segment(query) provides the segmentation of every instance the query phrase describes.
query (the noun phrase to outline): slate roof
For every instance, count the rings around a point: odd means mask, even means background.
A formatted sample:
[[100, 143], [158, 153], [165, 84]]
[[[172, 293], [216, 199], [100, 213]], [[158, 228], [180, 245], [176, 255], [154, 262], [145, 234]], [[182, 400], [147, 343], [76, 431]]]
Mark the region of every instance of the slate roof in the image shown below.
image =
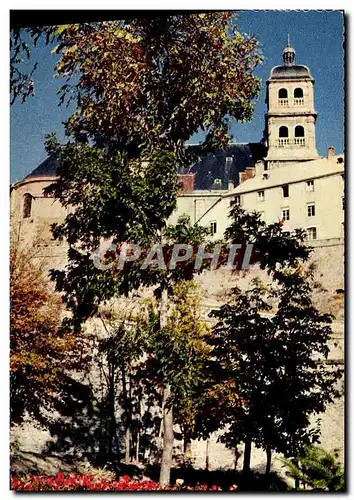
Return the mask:
[[231, 179], [236, 187], [239, 183], [239, 172], [243, 172], [246, 168], [254, 166], [256, 162], [266, 156], [266, 149], [264, 145], [260, 143], [248, 143], [244, 144], [238, 144], [230, 145], [225, 148], [214, 153], [209, 153], [201, 158], [190, 170], [191, 173], [195, 173], [195, 190], [228, 189], [228, 181]]
[[[195, 173], [195, 190], [227, 189], [229, 180], [233, 181], [236, 187], [239, 182], [239, 172], [243, 172], [248, 167], [254, 166], [257, 161], [263, 158], [266, 154], [266, 150], [264, 145], [260, 143], [248, 143], [244, 144], [234, 144], [227, 147], [214, 153], [209, 153], [201, 158], [188, 172]], [[59, 165], [59, 157], [56, 155], [52, 155], [45, 160], [25, 178], [28, 179], [35, 177], [55, 177], [57, 169]]]
[[305, 79], [309, 79], [314, 80], [308, 67], [303, 65], [294, 65], [288, 66], [282, 65], [284, 66], [277, 66], [272, 69], [270, 78], [271, 80], [280, 79], [299, 79], [297, 78]]
[[45, 160], [34, 170], [28, 175], [27, 174], [26, 179], [28, 179], [34, 177], [55, 177], [56, 175], [57, 169], [59, 165], [59, 156], [57, 155], [51, 155]]

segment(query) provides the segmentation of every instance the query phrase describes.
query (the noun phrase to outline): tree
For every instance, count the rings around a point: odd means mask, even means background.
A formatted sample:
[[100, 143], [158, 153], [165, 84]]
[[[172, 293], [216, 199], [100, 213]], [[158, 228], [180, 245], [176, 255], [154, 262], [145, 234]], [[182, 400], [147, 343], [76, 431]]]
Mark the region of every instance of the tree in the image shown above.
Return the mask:
[[[77, 99], [78, 110], [70, 119], [67, 125], [68, 132], [78, 139], [84, 133], [93, 140], [97, 146], [114, 144], [114, 148], [123, 147], [135, 156], [146, 152], [171, 146], [184, 156], [184, 143], [195, 133], [201, 129], [207, 133], [203, 147], [220, 146], [227, 142], [229, 120], [233, 118], [238, 121], [250, 120], [261, 82], [253, 74], [254, 69], [261, 60], [257, 40], [240, 34], [235, 23], [236, 15], [232, 12], [183, 15], [159, 15], [145, 19], [140, 18], [92, 24], [62, 26], [56, 31], [59, 43], [56, 50], [62, 56], [57, 66], [58, 74], [67, 77], [69, 81], [61, 89], [62, 99]], [[78, 84], [70, 84], [70, 78], [77, 73], [79, 80]]]
[[[254, 259], [271, 277], [271, 284], [266, 286], [258, 279], [253, 279], [248, 290], [243, 291], [238, 287], [234, 288], [232, 301], [211, 314], [218, 319], [212, 338], [214, 364], [221, 381], [233, 381], [240, 397], [238, 406], [227, 409], [223, 420], [231, 426], [225, 437], [233, 447], [240, 441], [245, 441], [244, 472], [249, 472], [251, 445], [252, 441], [267, 451], [267, 471], [270, 471], [271, 450], [276, 450], [290, 457], [296, 456], [304, 446], [313, 442], [318, 438], [318, 428], [309, 428], [309, 415], [324, 412], [327, 404], [340, 395], [335, 385], [341, 374], [340, 370], [329, 370], [325, 363], [329, 351], [328, 344], [331, 333], [331, 316], [318, 311], [311, 301], [311, 289], [313, 274], [311, 266], [305, 271], [304, 265], [310, 254], [304, 243], [304, 236], [301, 230], [290, 236], [282, 236], [281, 224], [266, 225], [256, 213], [249, 214], [235, 205], [232, 209], [234, 220], [227, 234], [236, 241], [253, 241], [255, 250]], [[265, 314], [272, 311], [273, 315]]]
[[238, 398], [232, 398], [232, 392], [223, 404], [223, 423], [228, 424], [229, 428], [224, 437], [230, 447], [236, 447], [242, 440], [245, 444], [244, 463], [243, 472], [248, 473], [250, 465], [251, 448], [252, 440], [258, 443], [263, 438], [266, 421], [270, 416], [270, 424], [274, 425], [273, 414], [269, 414], [270, 410], [271, 372], [274, 368], [270, 362], [269, 356], [270, 352], [269, 341], [273, 333], [272, 321], [264, 313], [269, 311], [270, 307], [265, 298], [267, 290], [259, 279], [252, 279], [250, 288], [244, 294], [239, 287], [234, 287], [232, 302], [224, 305], [217, 311], [213, 311], [212, 315], [219, 320], [213, 329], [213, 335], [210, 340], [213, 347], [212, 353], [213, 359], [211, 366], [212, 371], [216, 373], [216, 380], [221, 384], [233, 386], [237, 394]]
[[132, 432], [134, 424], [138, 424], [140, 403], [139, 398], [142, 396], [137, 378], [137, 372], [139, 364], [146, 351], [147, 343], [147, 333], [143, 311], [137, 311], [136, 303], [137, 298], [133, 296], [130, 302], [120, 308], [109, 306], [100, 308], [99, 316], [104, 327], [105, 334], [104, 338], [99, 338], [99, 352], [104, 355], [106, 366], [102, 368], [106, 376], [110, 405], [110, 456], [113, 457], [113, 447], [118, 448], [116, 436], [117, 427], [116, 418], [116, 410], [117, 402], [124, 411], [122, 417], [125, 433], [125, 461], [130, 462]]
[[[161, 271], [155, 293], [159, 299], [160, 306], [158, 323], [155, 327], [157, 335], [154, 341], [160, 350], [157, 356], [160, 361], [160, 374], [162, 378], [164, 388], [163, 397], [163, 417], [164, 443], [161, 463], [160, 478], [160, 484], [170, 484], [170, 472], [172, 464], [172, 456], [174, 435], [173, 430], [173, 408], [176, 401], [175, 395], [182, 383], [186, 392], [188, 384], [194, 384], [193, 380], [183, 377], [184, 370], [189, 370], [188, 357], [185, 352], [177, 362], [174, 348], [177, 340], [176, 333], [171, 332], [171, 323], [169, 319], [169, 298], [173, 298], [174, 292], [181, 293], [178, 284], [192, 281], [195, 273], [200, 272], [208, 264], [204, 263], [199, 270], [195, 270], [195, 253], [188, 262], [183, 265], [178, 265], [172, 270], [170, 265], [166, 270]], [[164, 248], [167, 256], [171, 257], [174, 243], [192, 245], [195, 249], [203, 243], [209, 248], [210, 244], [207, 240], [209, 230], [196, 224], [192, 225], [189, 216], [181, 216], [175, 226], [168, 226], [163, 233]], [[180, 315], [177, 307], [174, 314], [175, 322]], [[177, 354], [179, 354], [180, 345], [177, 341]], [[182, 369], [182, 359], [186, 364]], [[176, 365], [179, 369], [176, 373]]]
[[[160, 330], [165, 328], [169, 286], [185, 275], [176, 270], [175, 277], [168, 277], [164, 271], [150, 269], [146, 273], [133, 263], [126, 272], [115, 265], [104, 271], [96, 269], [92, 256], [103, 238], [119, 248], [126, 242], [138, 244], [147, 248], [162, 243], [167, 220], [175, 208], [178, 186], [177, 168], [189, 168], [196, 155], [227, 144], [230, 120], [244, 121], [251, 118], [260, 83], [252, 72], [261, 59], [256, 40], [242, 35], [237, 31], [234, 13], [207, 13], [209, 14], [157, 16], [154, 20], [132, 19], [126, 21], [62, 26], [55, 31], [59, 42], [56, 51], [62, 55], [57, 67], [59, 76], [67, 76], [69, 80], [61, 89], [62, 101], [76, 99], [77, 109], [65, 126], [70, 142], [60, 146], [52, 136], [47, 142], [48, 153], [61, 155], [58, 180], [47, 190], [65, 206], [73, 206], [74, 210], [54, 232], [55, 238], [66, 238], [69, 244], [69, 264], [64, 272], [52, 272], [58, 290], [64, 292], [65, 305], [73, 312], [72, 323], [77, 331], [85, 320], [97, 314], [100, 303], [144, 285], [156, 286], [160, 299]], [[193, 150], [184, 144], [191, 136], [202, 129], [206, 138], [199, 147]], [[169, 451], [162, 473], [168, 483], [172, 455]], [[166, 408], [166, 427], [171, 428], [172, 413]], [[115, 259], [116, 253], [110, 250], [105, 257]], [[166, 383], [166, 401], [170, 389]]]
[[60, 296], [50, 290], [48, 277], [44, 274], [41, 264], [36, 255], [36, 247], [20, 248], [20, 241], [12, 244], [10, 251], [10, 372], [11, 422], [21, 421], [26, 411], [37, 419], [41, 419], [41, 406], [51, 407], [55, 399], [60, 397], [71, 369], [84, 365], [84, 360], [87, 355], [84, 340], [80, 337], [74, 337], [70, 332], [60, 331], [61, 316], [64, 312]]
[[210, 347], [207, 342], [210, 331], [205, 321], [201, 318], [200, 307], [200, 300], [198, 288], [194, 281], [181, 281], [176, 282], [170, 296], [169, 307], [170, 311], [168, 317], [166, 327], [162, 330], [157, 327], [150, 341], [150, 351], [153, 357], [154, 370], [159, 375], [161, 384], [166, 377], [169, 382], [171, 394], [165, 404], [172, 407], [174, 412], [173, 423], [179, 424], [183, 433], [185, 455], [189, 455], [191, 439], [196, 437], [197, 433], [196, 427], [200, 401], [208, 385], [208, 381], [205, 376], [206, 363], [209, 358]]

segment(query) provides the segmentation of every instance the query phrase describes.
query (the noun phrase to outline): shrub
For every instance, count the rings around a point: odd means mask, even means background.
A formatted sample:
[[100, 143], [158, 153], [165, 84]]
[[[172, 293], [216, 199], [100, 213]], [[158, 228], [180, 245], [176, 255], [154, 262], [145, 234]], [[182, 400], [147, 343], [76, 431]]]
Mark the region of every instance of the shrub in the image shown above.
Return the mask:
[[333, 456], [320, 447], [311, 445], [304, 448], [304, 453], [293, 460], [287, 459], [282, 459], [283, 464], [288, 468], [287, 475], [301, 483], [307, 488], [319, 491], [345, 491], [345, 478], [344, 471], [338, 459], [338, 453], [335, 449]]

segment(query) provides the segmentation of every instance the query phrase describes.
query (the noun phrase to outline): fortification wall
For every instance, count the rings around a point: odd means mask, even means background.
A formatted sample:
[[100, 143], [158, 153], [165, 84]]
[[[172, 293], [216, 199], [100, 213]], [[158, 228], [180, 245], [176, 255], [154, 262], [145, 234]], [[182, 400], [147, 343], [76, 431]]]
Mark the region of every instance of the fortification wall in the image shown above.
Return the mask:
[[[323, 312], [331, 312], [335, 317], [332, 327], [333, 334], [330, 347], [329, 362], [337, 366], [344, 364], [344, 252], [343, 239], [312, 242], [313, 250], [311, 260], [316, 264], [315, 277], [319, 284], [314, 290], [314, 301]], [[20, 450], [25, 453], [24, 458], [18, 462], [18, 467], [23, 467], [26, 471], [26, 461], [31, 454], [30, 464], [36, 463], [40, 470], [54, 472], [58, 470], [69, 470], [71, 466], [66, 462], [64, 457], [58, 456], [54, 459], [40, 459], [35, 455], [44, 453], [49, 441], [53, 440], [47, 429], [35, 425], [30, 420], [12, 429], [11, 439], [17, 441]], [[257, 267], [249, 271], [240, 273], [236, 275], [227, 270], [207, 271], [195, 278], [200, 284], [204, 299], [203, 304], [204, 314], [206, 318], [211, 309], [219, 307], [227, 298], [231, 288], [237, 283], [242, 287], [247, 287], [251, 279], [256, 276], [268, 280], [267, 275]], [[239, 448], [240, 456], [236, 462], [235, 450], [227, 449], [225, 445], [218, 440], [219, 434], [215, 432], [208, 441], [198, 440], [192, 441], [191, 454], [193, 466], [204, 469], [208, 460], [209, 469], [231, 469], [242, 466], [242, 447]], [[340, 449], [340, 459], [344, 463], [344, 396], [334, 402], [321, 417], [321, 445], [329, 451]], [[266, 461], [265, 452], [253, 448], [251, 459], [251, 466], [255, 469], [264, 470]], [[56, 265], [50, 257], [50, 252], [58, 252], [58, 248], [48, 246], [42, 249], [48, 256], [46, 261], [49, 268]], [[275, 454], [273, 462], [273, 469], [281, 471], [281, 464]], [[181, 453], [183, 443], [175, 440], [175, 453]], [[65, 264], [65, 253], [60, 247], [60, 266]], [[343, 380], [339, 387], [343, 389]]]

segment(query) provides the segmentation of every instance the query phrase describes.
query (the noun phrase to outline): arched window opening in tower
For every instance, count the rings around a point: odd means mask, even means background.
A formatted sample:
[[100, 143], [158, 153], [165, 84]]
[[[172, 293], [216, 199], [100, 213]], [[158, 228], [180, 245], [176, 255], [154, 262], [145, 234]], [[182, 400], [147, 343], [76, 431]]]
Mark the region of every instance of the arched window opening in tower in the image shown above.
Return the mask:
[[285, 126], [281, 126], [279, 129], [279, 138], [288, 138], [288, 128]]
[[23, 213], [23, 218], [28, 218], [31, 216], [32, 208], [32, 195], [28, 193], [27, 192], [24, 196]]
[[288, 104], [288, 93], [287, 89], [283, 88], [281, 88], [278, 93], [279, 105], [282, 106], [287, 106]]
[[301, 88], [295, 88], [294, 93], [294, 105], [303, 105], [304, 103], [304, 98], [303, 89]]
[[279, 140], [278, 138], [279, 147], [289, 146], [289, 137], [288, 128], [285, 126], [281, 126], [279, 129]]
[[305, 144], [305, 131], [303, 126], [299, 125], [298, 124], [295, 128], [295, 137], [294, 142], [295, 140], [295, 145], [304, 146]]

